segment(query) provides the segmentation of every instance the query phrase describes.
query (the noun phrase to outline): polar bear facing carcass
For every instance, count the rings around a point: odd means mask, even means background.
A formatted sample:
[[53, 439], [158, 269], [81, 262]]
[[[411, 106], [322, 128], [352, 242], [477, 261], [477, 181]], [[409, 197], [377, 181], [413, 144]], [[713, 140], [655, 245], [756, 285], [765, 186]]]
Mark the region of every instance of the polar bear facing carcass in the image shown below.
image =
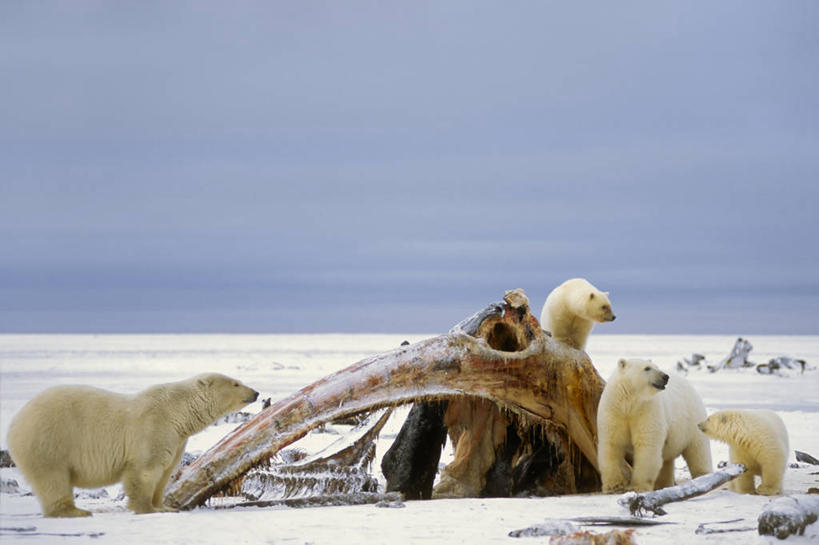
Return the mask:
[[46, 517], [68, 517], [89, 516], [91, 512], [75, 507], [72, 487], [95, 488], [122, 482], [129, 500], [128, 507], [138, 514], [171, 510], [162, 504], [164, 488], [182, 456], [188, 437], [204, 429], [219, 418], [256, 400], [259, 393], [236, 380], [221, 374], [201, 374], [188, 380], [157, 385], [133, 395], [125, 395], [87, 386], [74, 385], [53, 387], [37, 395], [22, 408], [11, 422], [8, 434], [8, 446], [12, 458], [32, 487]]

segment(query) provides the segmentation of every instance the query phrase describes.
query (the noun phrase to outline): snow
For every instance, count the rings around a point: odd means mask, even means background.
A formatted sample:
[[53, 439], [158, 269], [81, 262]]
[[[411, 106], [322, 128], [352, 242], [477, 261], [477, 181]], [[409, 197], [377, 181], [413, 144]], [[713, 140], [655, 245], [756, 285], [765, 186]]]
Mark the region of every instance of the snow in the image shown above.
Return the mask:
[[[128, 511], [119, 484], [99, 490], [76, 490], [78, 506], [94, 511], [94, 517], [82, 519], [44, 519], [35, 498], [27, 493], [29, 486], [15, 468], [0, 469], [1, 480], [16, 479], [21, 491], [5, 485], [0, 493], [0, 542], [47, 544], [61, 538], [72, 543], [118, 544], [123, 543], [304, 543], [341, 545], [367, 543], [488, 543], [545, 542], [546, 538], [512, 538], [508, 532], [561, 519], [597, 515], [625, 516], [629, 512], [617, 503], [618, 496], [602, 494], [522, 499], [471, 499], [404, 502], [404, 508], [380, 508], [373, 505], [293, 509], [284, 507], [227, 509], [201, 508], [189, 512], [136, 515]], [[413, 343], [433, 335], [0, 335], [0, 448], [4, 449], [9, 422], [20, 407], [38, 392], [54, 384], [84, 383], [122, 392], [135, 392], [151, 384], [182, 379], [203, 371], [215, 371], [235, 376], [263, 393], [247, 411], [258, 412], [263, 398], [280, 399], [317, 379], [371, 355], [393, 349], [406, 339]], [[752, 370], [723, 370], [715, 374], [693, 371], [687, 376], [702, 396], [709, 412], [730, 407], [763, 407], [777, 411], [789, 429], [791, 448], [819, 456], [819, 370], [788, 377], [762, 376]], [[757, 517], [770, 498], [736, 494], [722, 488], [695, 499], [665, 505], [668, 515], [659, 519], [672, 524], [636, 528], [637, 543], [780, 543], [777, 539], [753, 531], [695, 535], [699, 524], [741, 519], [734, 523], [708, 525], [713, 529], [755, 528]], [[710, 362], [719, 362], [733, 347], [735, 336], [591, 335], [587, 351], [603, 376], [608, 377], [620, 357], [649, 358], [669, 372], [678, 361], [700, 352]], [[761, 364], [780, 354], [802, 359], [815, 368], [819, 363], [819, 336], [748, 336], [754, 348], [748, 359]], [[796, 462], [792, 450], [784, 485], [787, 494], [806, 493], [809, 487], [819, 487], [819, 467]], [[189, 440], [188, 452], [203, 452], [236, 425], [225, 424], [209, 428]], [[407, 410], [398, 410], [384, 429], [377, 447], [380, 458], [400, 427]], [[312, 433], [297, 445], [314, 452], [339, 437], [328, 433]], [[819, 538], [819, 522], [808, 527], [804, 536], [788, 538], [788, 543], [815, 543]], [[727, 445], [711, 442], [714, 461], [727, 460]], [[678, 461], [677, 480], [688, 477], [682, 460]], [[585, 526], [575, 521], [578, 527], [604, 533], [610, 528]], [[372, 471], [383, 482], [377, 461]], [[448, 445], [442, 461], [452, 456]]]

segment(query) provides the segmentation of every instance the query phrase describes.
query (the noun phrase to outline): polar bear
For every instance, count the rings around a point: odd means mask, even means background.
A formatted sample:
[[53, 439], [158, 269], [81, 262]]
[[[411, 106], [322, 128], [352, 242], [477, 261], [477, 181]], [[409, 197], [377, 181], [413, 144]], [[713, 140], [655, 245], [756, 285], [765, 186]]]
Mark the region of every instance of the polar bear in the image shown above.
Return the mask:
[[187, 380], [157, 385], [133, 395], [125, 395], [87, 386], [74, 385], [53, 387], [37, 395], [22, 408], [11, 422], [7, 438], [11, 457], [33, 488], [45, 517], [69, 517], [90, 516], [91, 512], [74, 507], [73, 487], [94, 488], [122, 482], [129, 501], [128, 507], [138, 514], [172, 510], [163, 505], [164, 488], [182, 456], [188, 437], [202, 430], [219, 418], [256, 400], [259, 393], [228, 376], [213, 373], [199, 375]]
[[599, 323], [616, 320], [606, 291], [602, 292], [586, 280], [581, 278], [574, 278], [567, 281], [554, 289], [548, 296], [542, 309], [540, 321], [542, 327], [551, 333], [554, 338], [567, 344], [577, 349], [584, 350], [588, 336], [595, 323]]
[[[729, 458], [732, 463], [742, 463], [748, 470], [730, 483], [730, 489], [740, 493], [768, 495], [777, 495], [782, 493], [782, 485], [789, 449], [788, 433], [782, 419], [774, 411], [761, 410], [727, 410], [716, 412], [699, 424], [699, 428], [709, 437], [728, 443], [729, 447]], [[755, 474], [761, 476], [761, 484], [756, 490], [753, 482]]]
[[[633, 359], [620, 359], [601, 396], [597, 414], [598, 445], [598, 464], [601, 472], [603, 492], [610, 493], [624, 490], [647, 491], [674, 485], [674, 461], [677, 456], [683, 455], [693, 478], [712, 471], [709, 439], [696, 427], [706, 413], [700, 397], [689, 383], [680, 376], [669, 377], [649, 360]], [[632, 468], [627, 464], [627, 459], [632, 460]]]

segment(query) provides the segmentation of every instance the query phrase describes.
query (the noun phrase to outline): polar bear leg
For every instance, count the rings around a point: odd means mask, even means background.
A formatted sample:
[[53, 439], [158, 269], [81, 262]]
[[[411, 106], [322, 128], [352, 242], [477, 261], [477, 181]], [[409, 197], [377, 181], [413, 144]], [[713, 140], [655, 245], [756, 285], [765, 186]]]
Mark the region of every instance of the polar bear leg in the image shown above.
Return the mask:
[[155, 466], [147, 468], [133, 468], [126, 471], [123, 477], [123, 484], [124, 490], [129, 499], [128, 508], [138, 514], [155, 512], [158, 510], [153, 507], [153, 499], [155, 495], [157, 487], [164, 474], [165, 470], [162, 466]]
[[601, 472], [602, 488], [603, 493], [612, 493], [624, 491], [628, 485], [629, 481], [629, 477], [628, 466], [625, 459], [625, 449], [611, 443], [611, 440], [602, 438], [598, 450], [598, 464]]
[[762, 481], [756, 492], [762, 495], [778, 495], [782, 493], [782, 484], [785, 467], [785, 459], [779, 460], [772, 456], [768, 459], [760, 460], [761, 468], [761, 475]]
[[682, 455], [687, 465], [692, 478], [695, 478], [713, 471], [710, 447], [710, 443], [708, 437], [699, 432], [697, 439], [693, 440], [684, 451], [683, 449]]
[[44, 517], [82, 517], [91, 516], [91, 512], [76, 507], [73, 498], [73, 490], [67, 470], [55, 470], [38, 475], [35, 482], [31, 482], [33, 490], [40, 501]]
[[757, 490], [758, 494], [765, 495], [780, 495], [782, 492], [782, 479], [780, 474], [773, 475], [774, 472], [767, 472], [763, 466], [762, 477], [762, 481]]
[[662, 453], [662, 445], [656, 445], [649, 443], [643, 443], [645, 444], [635, 445], [634, 460], [630, 489], [639, 492], [644, 492], [653, 490], [657, 478], [663, 464]]
[[659, 489], [673, 486], [675, 482], [674, 477], [674, 459], [664, 462], [662, 466], [655, 482], [654, 488]]
[[731, 463], [737, 463], [742, 464], [746, 467], [746, 471], [730, 482], [730, 489], [736, 492], [746, 494], [755, 494], [754, 476], [758, 471], [757, 465], [753, 458], [749, 456], [746, 452], [733, 446], [729, 446], [729, 459]]
[[754, 474], [748, 471], [746, 471], [730, 483], [730, 488], [735, 492], [743, 494], [756, 494], [754, 483]]
[[172, 474], [178, 466], [184, 452], [187, 441], [186, 439], [179, 447], [175, 456], [171, 463], [167, 467], [163, 473], [152, 495], [152, 506], [155, 511], [176, 511], [176, 510], [164, 504], [164, 491]]

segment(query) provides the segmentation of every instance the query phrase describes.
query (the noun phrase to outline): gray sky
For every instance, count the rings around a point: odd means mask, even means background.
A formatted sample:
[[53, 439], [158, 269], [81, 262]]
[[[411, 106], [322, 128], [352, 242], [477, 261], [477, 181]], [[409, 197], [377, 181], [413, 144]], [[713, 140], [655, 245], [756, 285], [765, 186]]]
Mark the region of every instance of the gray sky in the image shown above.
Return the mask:
[[442, 332], [512, 288], [524, 287], [537, 314], [548, 292], [565, 279], [581, 275], [610, 294], [618, 321], [597, 327], [598, 333], [819, 333], [819, 69], [819, 4], [813, 0], [694, 2], [420, 2], [213, 2], [2, 2], [0, 15], [0, 332]]

